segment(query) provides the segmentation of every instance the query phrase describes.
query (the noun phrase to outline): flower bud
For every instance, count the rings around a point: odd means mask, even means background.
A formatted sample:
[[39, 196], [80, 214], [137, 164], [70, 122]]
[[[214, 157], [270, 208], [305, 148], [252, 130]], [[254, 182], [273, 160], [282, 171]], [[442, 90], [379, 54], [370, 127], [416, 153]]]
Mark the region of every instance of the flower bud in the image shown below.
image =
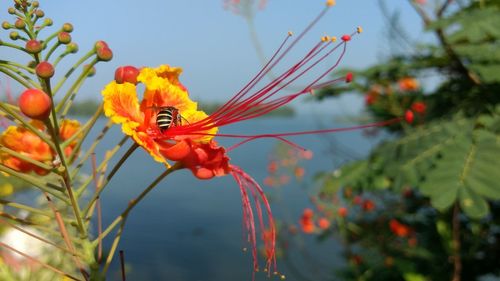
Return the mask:
[[15, 31], [11, 31], [9, 35], [10, 39], [15, 40], [19, 39], [19, 33]]
[[32, 5], [34, 8], [38, 8], [39, 6], [39, 2], [38, 1], [34, 1], [33, 0]]
[[36, 10], [34, 14], [37, 16], [35, 17], [41, 18], [45, 15], [43, 11], [41, 10]]
[[12, 26], [9, 22], [5, 21], [3, 22], [2, 23], [2, 28], [6, 30], [10, 29], [11, 27], [12, 29]]
[[26, 42], [25, 48], [29, 53], [34, 54], [39, 53], [42, 49], [42, 44], [38, 41], [33, 39]]
[[16, 9], [13, 7], [9, 7], [8, 9], [8, 13], [12, 15], [16, 13]]
[[412, 124], [414, 120], [414, 115], [413, 111], [409, 110], [408, 109], [405, 113], [404, 117], [405, 121], [409, 124]]
[[79, 48], [77, 44], [73, 42], [72, 42], [67, 45], [66, 52], [70, 53], [74, 53], [78, 52]]
[[108, 61], [112, 59], [113, 55], [112, 51], [110, 48], [106, 46], [106, 47], [99, 48], [96, 50], [97, 58], [102, 61]]
[[115, 81], [119, 84], [125, 83], [126, 82], [131, 83], [135, 85], [137, 84], [137, 78], [139, 74], [139, 70], [136, 67], [132, 66], [123, 66], [118, 68], [117, 68], [115, 72]]
[[21, 19], [17, 19], [15, 22], [14, 26], [18, 29], [24, 29], [26, 25], [24, 21]]
[[63, 23], [62, 30], [65, 32], [71, 33], [73, 30], [73, 25], [70, 23], [65, 23], [64, 25]]
[[41, 62], [36, 66], [35, 70], [38, 77], [45, 79], [51, 78], [54, 74], [54, 67], [49, 62], [43, 61], [45, 62]]
[[53, 20], [49, 18], [46, 18], [44, 21], [44, 25], [47, 26], [51, 26], [53, 24]]
[[42, 91], [38, 89], [29, 89], [24, 91], [21, 95], [19, 99], [19, 107], [23, 114], [30, 118], [38, 120], [42, 120], [46, 119], [50, 115], [52, 104], [50, 97]]
[[345, 42], [346, 42], [351, 40], [351, 36], [349, 35], [344, 35], [340, 38]]
[[71, 35], [67, 32], [60, 32], [58, 35], [58, 39], [59, 43], [63, 44], [67, 44], [71, 42]]
[[346, 83], [350, 83], [353, 79], [353, 74], [352, 72], [348, 72], [346, 75], [345, 80]]
[[88, 71], [87, 77], [91, 77], [95, 75], [96, 71], [95, 67], [90, 65], [85, 65], [83, 69], [85, 70], [83, 71]]
[[106, 48], [104, 47], [109, 48], [108, 44], [104, 41], [100, 40], [101, 41], [97, 41], [94, 46], [95, 50], [97, 51], [99, 49]]

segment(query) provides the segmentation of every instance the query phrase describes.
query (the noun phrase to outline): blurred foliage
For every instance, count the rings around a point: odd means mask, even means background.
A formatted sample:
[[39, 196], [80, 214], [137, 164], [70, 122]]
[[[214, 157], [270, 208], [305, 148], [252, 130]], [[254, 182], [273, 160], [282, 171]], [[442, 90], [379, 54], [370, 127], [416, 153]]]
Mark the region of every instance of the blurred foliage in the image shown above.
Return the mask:
[[[368, 231], [355, 232], [352, 227], [342, 226], [347, 237], [356, 236], [358, 241], [372, 241], [365, 249], [370, 257], [377, 259], [381, 268], [372, 263], [353, 262], [357, 265], [346, 273], [347, 279], [360, 280], [447, 280], [473, 280], [482, 274], [491, 273], [500, 275], [498, 257], [490, 252], [491, 246], [498, 250], [500, 175], [497, 171], [500, 166], [500, 50], [500, 0], [484, 1], [408, 1], [421, 18], [427, 32], [435, 34], [437, 40], [432, 43], [413, 44], [413, 50], [392, 55], [385, 61], [363, 70], [353, 71], [356, 78], [350, 87], [325, 89], [316, 95], [320, 99], [330, 98], [354, 91], [364, 95], [368, 114], [376, 121], [399, 117], [407, 121], [385, 128], [393, 133], [391, 137], [372, 151], [368, 157], [345, 165], [333, 172], [327, 171], [316, 176], [322, 187], [321, 196], [327, 198], [335, 197], [347, 188], [359, 193], [380, 194], [398, 194], [409, 189], [422, 196], [420, 201], [412, 210], [406, 209], [371, 216], [371, 222], [356, 216], [350, 223]], [[414, 253], [398, 244], [398, 239], [381, 240], [384, 235], [381, 225], [388, 225], [389, 220], [395, 218], [408, 223], [417, 234], [420, 252]], [[387, 250], [394, 259], [390, 267], [381, 258]], [[399, 201], [381, 200], [383, 206], [397, 205]], [[429, 269], [447, 260], [451, 262], [440, 268]]]

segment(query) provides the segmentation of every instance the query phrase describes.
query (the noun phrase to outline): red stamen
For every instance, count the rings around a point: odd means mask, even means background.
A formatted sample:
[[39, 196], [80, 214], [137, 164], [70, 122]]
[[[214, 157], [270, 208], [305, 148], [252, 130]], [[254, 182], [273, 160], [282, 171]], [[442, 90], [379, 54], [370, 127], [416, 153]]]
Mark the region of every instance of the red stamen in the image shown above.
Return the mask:
[[[256, 237], [253, 211], [250, 204], [248, 191], [252, 194], [259, 221], [260, 230], [263, 234], [262, 237], [267, 254], [265, 267], [269, 275], [271, 271], [271, 266], [273, 266], [275, 272], [277, 267], [276, 263], [275, 248], [276, 231], [274, 221], [269, 203], [266, 196], [259, 184], [239, 167], [231, 165], [231, 173], [235, 179], [241, 190], [243, 207], [244, 223], [248, 232], [248, 240], [252, 247], [252, 253], [254, 261], [254, 271], [258, 270]], [[260, 203], [264, 205], [267, 218], [267, 228], [264, 222], [264, 217]], [[265, 237], [263, 233], [267, 230], [270, 231], [271, 241], [266, 241], [267, 237]]]

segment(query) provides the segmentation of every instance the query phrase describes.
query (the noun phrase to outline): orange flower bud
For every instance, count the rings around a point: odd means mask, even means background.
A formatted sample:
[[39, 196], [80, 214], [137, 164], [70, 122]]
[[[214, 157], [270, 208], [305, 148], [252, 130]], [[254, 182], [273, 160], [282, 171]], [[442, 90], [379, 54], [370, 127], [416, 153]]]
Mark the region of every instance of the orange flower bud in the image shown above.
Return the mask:
[[42, 49], [42, 45], [39, 41], [32, 39], [33, 40], [28, 40], [26, 43], [25, 48], [29, 53], [34, 54], [39, 53]]
[[112, 50], [108, 47], [102, 47], [104, 48], [100, 48], [96, 49], [96, 53], [99, 60], [104, 61], [108, 61], [112, 59], [113, 55]]
[[38, 77], [45, 79], [51, 78], [54, 74], [54, 67], [49, 62], [43, 61], [45, 62], [41, 62], [36, 66], [35, 70]]
[[137, 84], [137, 78], [140, 72], [136, 67], [132, 66], [124, 66], [117, 68], [115, 72], [115, 81], [119, 84], [125, 83], [126, 82], [131, 83], [135, 85]]
[[26, 25], [24, 21], [21, 19], [17, 19], [15, 22], [14, 26], [18, 29], [24, 29]]
[[19, 99], [19, 106], [24, 115], [33, 119], [42, 120], [46, 119], [50, 115], [52, 104], [50, 97], [42, 91], [38, 89], [28, 89], [22, 93]]

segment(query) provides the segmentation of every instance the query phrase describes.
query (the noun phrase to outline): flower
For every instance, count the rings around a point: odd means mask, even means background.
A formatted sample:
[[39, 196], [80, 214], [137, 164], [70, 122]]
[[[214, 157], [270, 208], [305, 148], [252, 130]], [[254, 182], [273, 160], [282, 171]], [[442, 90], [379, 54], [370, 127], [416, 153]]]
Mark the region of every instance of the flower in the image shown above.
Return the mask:
[[255, 14], [256, 10], [263, 10], [267, 4], [267, 0], [257, 0], [259, 1], [251, 0], [223, 0], [223, 2], [224, 8], [236, 14], [242, 15], [246, 17], [250, 17], [251, 18]]
[[[254, 78], [228, 101], [210, 115], [198, 109], [196, 102], [192, 101], [186, 88], [180, 81], [181, 68], [164, 65], [154, 68], [147, 67], [137, 68], [137, 79], [120, 79], [109, 83], [102, 92], [104, 104], [104, 113], [113, 122], [121, 125], [123, 133], [129, 136], [155, 160], [169, 167], [175, 161], [178, 166], [189, 169], [195, 177], [206, 180], [214, 177], [230, 175], [234, 178], [240, 189], [243, 211], [243, 222], [247, 232], [248, 241], [251, 245], [254, 261], [254, 269], [258, 270], [257, 251], [256, 218], [262, 232], [266, 230], [264, 242], [266, 249], [266, 270], [271, 273], [270, 268], [275, 262], [275, 238], [276, 232], [270, 205], [260, 185], [239, 167], [229, 162], [228, 152], [247, 142], [262, 138], [274, 138], [301, 150], [305, 150], [285, 138], [296, 135], [327, 133], [385, 125], [400, 121], [397, 119], [356, 127], [297, 132], [274, 133], [255, 135], [239, 135], [219, 133], [219, 127], [259, 117], [289, 103], [300, 96], [308, 95], [315, 90], [337, 83], [352, 80], [350, 75], [319, 82], [337, 67], [346, 52], [347, 44], [357, 32], [347, 35], [341, 36], [342, 40], [337, 42], [329, 37], [324, 37], [305, 54], [299, 61], [288, 68], [274, 80], [262, 87], [258, 83], [270, 72], [325, 13], [332, 4], [329, 0], [325, 8], [295, 40], [287, 44], [293, 34], [289, 33], [275, 53]], [[302, 88], [293, 93], [284, 93], [280, 91], [313, 69], [320, 69], [320, 73]], [[228, 148], [220, 147], [214, 139], [215, 136], [239, 139], [239, 142]], [[325, 68], [316, 67], [322, 63], [330, 63], [325, 59], [333, 54], [337, 54], [337, 60]], [[141, 101], [139, 101], [138, 85], [130, 81], [143, 85], [145, 89]], [[306, 153], [304, 157], [311, 157], [310, 153]]]
[[389, 223], [390, 230], [397, 236], [400, 237], [407, 237], [411, 234], [412, 230], [410, 227], [406, 225], [401, 223], [397, 220], [395, 219], [391, 219]]
[[325, 230], [329, 228], [330, 226], [330, 222], [327, 218], [323, 217], [318, 219], [318, 224], [319, 228]]
[[303, 213], [300, 219], [299, 224], [303, 232], [307, 234], [313, 233], [315, 230], [315, 226], [313, 218], [314, 214], [313, 210], [308, 208], [304, 209]]
[[[0, 145], [5, 147], [31, 159], [50, 165], [52, 165], [55, 158], [56, 154], [50, 147], [50, 146], [41, 139], [37, 135], [26, 128], [21, 126], [9, 126], [0, 136]], [[20, 172], [27, 173], [32, 171], [40, 175], [44, 175], [50, 172], [31, 163], [22, 160], [7, 153], [0, 153], [0, 163], [12, 169]], [[75, 120], [64, 120], [61, 124], [59, 135], [62, 141], [68, 140], [71, 137], [79, 130], [80, 126], [79, 122]], [[70, 156], [76, 145], [76, 141], [74, 141], [64, 148], [64, 155]], [[42, 122], [33, 120], [31, 124], [40, 131], [44, 131], [45, 128]]]
[[411, 106], [412, 111], [413, 111], [421, 115], [425, 114], [427, 106], [425, 105], [427, 104], [421, 101], [415, 101], [417, 102], [413, 102]]
[[401, 78], [398, 82], [399, 87], [401, 91], [405, 91], [405, 92], [409, 91], [413, 91], [418, 90], [420, 86], [418, 81], [415, 78], [411, 77], [403, 77], [405, 78]]

